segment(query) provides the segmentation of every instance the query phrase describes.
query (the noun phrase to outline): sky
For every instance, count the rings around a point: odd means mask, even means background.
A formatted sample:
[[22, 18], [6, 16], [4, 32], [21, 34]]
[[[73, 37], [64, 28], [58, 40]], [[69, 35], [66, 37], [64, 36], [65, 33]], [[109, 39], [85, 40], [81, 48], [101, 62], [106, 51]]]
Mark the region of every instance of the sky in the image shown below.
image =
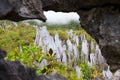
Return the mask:
[[64, 13], [60, 12], [48, 11], [49, 12], [44, 12], [44, 13], [47, 18], [47, 22], [52, 23], [66, 23], [70, 21], [70, 20], [74, 20], [79, 21], [79, 15], [78, 14], [73, 12], [71, 13]]
[[[78, 14], [73, 12], [69, 13], [56, 12], [52, 11], [47, 11], [49, 12], [44, 12], [44, 13], [47, 18], [47, 22], [50, 23], [56, 23], [65, 24], [70, 21], [72, 20], [79, 21], [79, 15]], [[40, 22], [37, 20], [36, 20], [36, 21]]]

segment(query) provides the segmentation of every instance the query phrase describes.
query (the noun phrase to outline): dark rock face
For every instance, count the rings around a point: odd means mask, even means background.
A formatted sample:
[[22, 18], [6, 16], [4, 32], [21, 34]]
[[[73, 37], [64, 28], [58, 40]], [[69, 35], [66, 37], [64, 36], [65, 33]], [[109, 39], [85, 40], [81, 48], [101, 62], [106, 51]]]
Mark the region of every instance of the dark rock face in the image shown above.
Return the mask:
[[3, 59], [7, 54], [7, 52], [1, 49], [0, 50], [0, 59]]
[[103, 56], [105, 57], [108, 63], [111, 67], [111, 68], [113, 71], [120, 68], [120, 14], [119, 9], [112, 7], [107, 7], [103, 8], [95, 8], [91, 10], [83, 12], [79, 11], [78, 13], [79, 13], [81, 17], [80, 20], [83, 27], [88, 33], [92, 35], [93, 39], [94, 37], [95, 39], [100, 46], [100, 47], [102, 51]]
[[101, 7], [113, 5], [114, 6], [118, 6], [120, 3], [120, 1], [118, 0], [41, 0], [43, 5], [43, 10], [52, 10], [57, 11], [72, 12], [76, 12], [80, 10], [87, 10], [97, 7]]
[[44, 21], [46, 20], [46, 18], [43, 13], [42, 6], [42, 4], [41, 0], [0, 0], [1, 4], [0, 2], [0, 19], [6, 19], [10, 20], [17, 21], [28, 19], [35, 19], [36, 18], [41, 20]]
[[0, 60], [0, 80], [67, 80], [65, 77], [59, 74], [44, 75], [37, 76], [35, 73], [35, 70], [27, 67], [25, 65], [18, 61], [12, 61]]
[[120, 68], [120, 1], [118, 0], [0, 0], [1, 4], [0, 2], [0, 19], [7, 19], [17, 21], [27, 19], [36, 18], [45, 21], [46, 19], [43, 13], [43, 10], [50, 10], [68, 12], [78, 12], [79, 16], [80, 14], [80, 19], [82, 26], [97, 42], [99, 44], [102, 51], [103, 56], [106, 58], [108, 63], [113, 71], [119, 68]]
[[26, 66], [19, 61], [8, 61], [3, 59], [7, 54], [4, 50], [0, 49], [0, 80], [67, 80], [64, 76], [56, 73], [55, 74], [47, 75], [39, 75], [41, 76], [36, 75], [36, 70], [31, 68], [26, 67]]
[[35, 73], [35, 70], [28, 68], [18, 61], [11, 62], [13, 61], [0, 60], [0, 80], [37, 80], [37, 77]]
[[49, 75], [43, 75], [39, 76], [39, 79], [42, 80], [67, 80], [65, 77], [60, 74], [53, 74]]

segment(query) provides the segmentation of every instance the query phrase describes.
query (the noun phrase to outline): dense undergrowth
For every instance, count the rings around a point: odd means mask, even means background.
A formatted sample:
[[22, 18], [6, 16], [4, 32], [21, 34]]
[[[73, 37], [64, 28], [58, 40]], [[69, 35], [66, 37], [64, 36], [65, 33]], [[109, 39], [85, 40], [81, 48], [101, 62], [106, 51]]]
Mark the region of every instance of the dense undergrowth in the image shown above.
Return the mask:
[[[56, 32], [60, 35], [60, 39], [65, 40], [66, 40], [70, 37], [66, 34], [65, 30], [73, 29], [75, 34], [79, 35], [84, 34], [87, 36], [87, 40], [90, 41], [92, 38], [80, 27], [79, 23], [72, 21], [70, 23], [62, 25], [54, 24], [48, 24], [44, 23], [37, 25], [38, 24], [29, 23], [32, 25], [25, 24], [22, 22], [17, 23], [17, 25], [14, 25], [16, 24], [9, 21], [1, 21], [0, 24], [0, 48], [1, 48], [7, 51], [8, 53], [7, 57], [4, 59], [15, 61], [13, 60], [18, 60], [22, 62], [29, 67], [35, 68], [37, 69], [36, 73], [39, 74], [51, 74], [49, 73], [56, 72], [62, 74], [68, 78], [68, 80], [91, 80], [96, 76], [101, 74], [97, 72], [94, 68], [89, 66], [86, 62], [82, 63], [79, 60], [79, 65], [81, 68], [82, 73], [80, 78], [77, 77], [76, 70], [70, 66], [66, 66], [61, 63], [56, 61], [52, 55], [47, 55], [41, 51], [43, 50], [41, 49], [43, 48], [34, 46], [34, 43], [36, 31], [35, 27], [32, 27], [36, 25], [39, 26], [45, 25], [47, 26], [49, 31], [52, 36], [54, 36]], [[44, 59], [48, 60], [48, 65], [47, 65], [43, 67], [39, 67], [40, 62], [43, 60]], [[79, 50], [80, 52], [81, 48], [79, 45]], [[61, 27], [62, 26], [64, 27]]]

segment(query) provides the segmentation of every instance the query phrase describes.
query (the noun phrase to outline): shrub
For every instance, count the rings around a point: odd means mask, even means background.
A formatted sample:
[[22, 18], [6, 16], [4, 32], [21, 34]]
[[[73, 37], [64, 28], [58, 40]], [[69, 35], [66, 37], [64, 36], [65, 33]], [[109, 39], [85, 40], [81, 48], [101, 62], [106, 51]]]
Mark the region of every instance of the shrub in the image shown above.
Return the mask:
[[93, 80], [93, 74], [92, 76], [93, 72], [93, 68], [87, 64], [87, 62], [86, 62], [82, 64], [80, 64], [80, 65], [83, 76], [83, 79], [86, 80]]

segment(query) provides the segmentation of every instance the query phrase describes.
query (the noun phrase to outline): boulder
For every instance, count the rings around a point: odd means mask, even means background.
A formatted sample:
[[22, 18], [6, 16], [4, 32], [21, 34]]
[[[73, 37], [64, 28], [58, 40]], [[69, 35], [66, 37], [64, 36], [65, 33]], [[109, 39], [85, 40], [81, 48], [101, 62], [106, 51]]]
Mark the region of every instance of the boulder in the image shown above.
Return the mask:
[[0, 80], [67, 80], [63, 75], [55, 73], [56, 74], [46, 75], [39, 75], [41, 76], [36, 75], [36, 70], [31, 68], [26, 67], [26, 66], [19, 61], [14, 61], [0, 60]]
[[0, 80], [37, 80], [37, 77], [35, 73], [35, 70], [33, 69], [28, 68], [21, 63], [22, 62], [16, 61], [12, 61], [0, 60]]
[[4, 60], [4, 59], [7, 54], [7, 52], [3, 51], [5, 50], [0, 49], [0, 80], [67, 80], [63, 75], [55, 73], [54, 74], [46, 75], [39, 75], [41, 76], [36, 75], [36, 70], [31, 68], [26, 67], [24, 64], [19, 61], [12, 61]]

